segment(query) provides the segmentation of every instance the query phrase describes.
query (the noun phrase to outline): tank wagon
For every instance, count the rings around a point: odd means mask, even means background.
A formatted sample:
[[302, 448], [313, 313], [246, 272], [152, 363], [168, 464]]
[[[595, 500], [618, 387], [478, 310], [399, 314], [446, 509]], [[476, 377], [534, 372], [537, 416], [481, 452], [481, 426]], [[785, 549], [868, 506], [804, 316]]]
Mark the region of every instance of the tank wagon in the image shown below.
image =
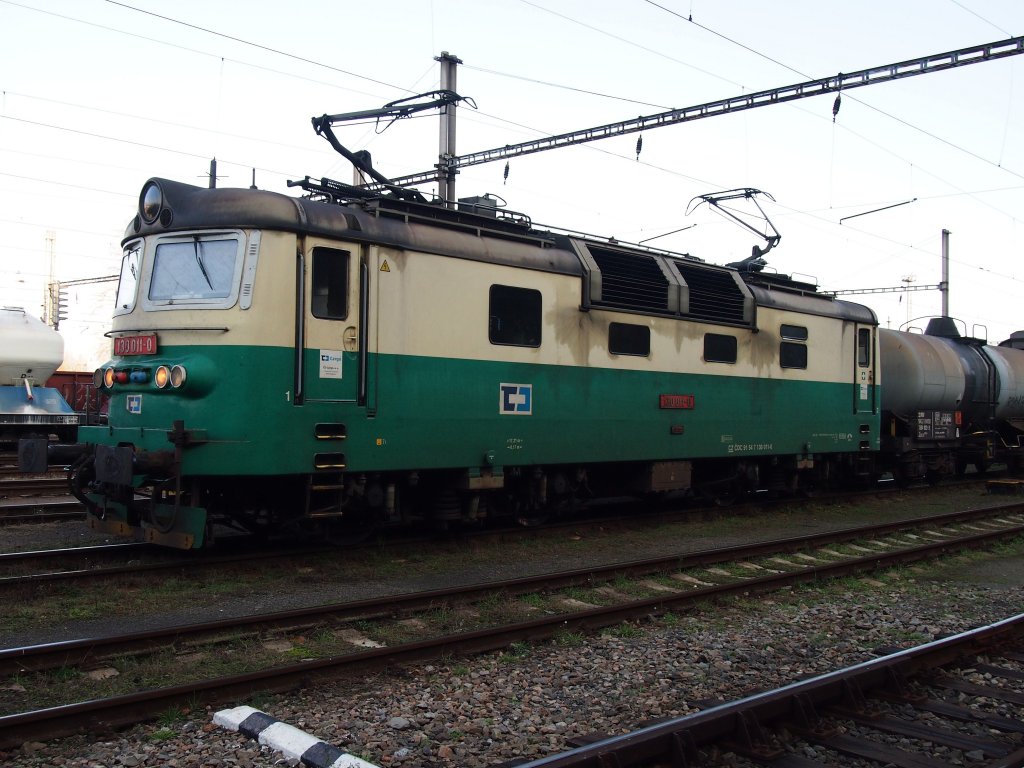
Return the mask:
[[[713, 265], [695, 258], [596, 238], [535, 229], [526, 216], [503, 211], [458, 210], [384, 197], [353, 198], [323, 186], [304, 199], [252, 189], [209, 189], [152, 178], [141, 191], [138, 213], [127, 228], [112, 330], [112, 357], [95, 375], [110, 401], [107, 426], [81, 428], [78, 444], [50, 450], [52, 460], [72, 463], [72, 490], [86, 503], [93, 528], [189, 549], [206, 545], [214, 522], [252, 531], [273, 531], [324, 520], [355, 528], [423, 521], [444, 525], [504, 515], [529, 520], [605, 494], [687, 492], [725, 501], [740, 493], [761, 489], [809, 489], [831, 481], [876, 476], [881, 421], [876, 317], [869, 308], [834, 298], [782, 276]], [[20, 454], [23, 467], [46, 464], [41, 444], [25, 441]]]
[[36, 436], [46, 442], [51, 438], [61, 441], [74, 440], [80, 417], [65, 400], [57, 389], [45, 385], [63, 359], [64, 341], [58, 333], [38, 319], [29, 315], [22, 308], [6, 307], [0, 309], [0, 420], [0, 444], [13, 447], [23, 437]]
[[985, 340], [961, 334], [952, 318], [932, 318], [923, 334], [879, 330], [880, 352], [886, 383], [882, 399], [882, 451], [886, 466], [899, 479], [925, 477], [932, 481], [953, 473], [963, 473], [969, 464], [982, 473], [994, 462], [1004, 463], [1015, 472], [1024, 464], [1024, 446], [1020, 443], [1024, 428], [1024, 335], [1019, 332], [999, 346], [988, 345]]

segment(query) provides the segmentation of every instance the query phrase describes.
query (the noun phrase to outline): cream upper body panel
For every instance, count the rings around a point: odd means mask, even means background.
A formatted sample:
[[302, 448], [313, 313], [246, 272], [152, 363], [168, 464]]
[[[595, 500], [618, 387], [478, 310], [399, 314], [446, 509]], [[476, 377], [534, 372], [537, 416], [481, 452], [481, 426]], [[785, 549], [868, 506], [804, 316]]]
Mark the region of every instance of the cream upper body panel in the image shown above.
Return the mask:
[[[580, 278], [392, 249], [370, 248], [372, 315], [377, 326], [376, 349], [379, 353], [632, 370], [817, 381], [850, 382], [857, 341], [853, 323], [832, 317], [808, 315], [769, 307], [758, 308], [757, 330], [669, 317], [651, 316], [598, 308], [582, 312]], [[495, 285], [532, 289], [541, 292], [542, 336], [540, 346], [508, 346], [488, 341], [489, 291]], [[650, 328], [650, 353], [646, 356], [609, 353], [609, 327], [612, 322], [639, 325]], [[808, 346], [807, 368], [781, 368], [779, 358], [783, 324], [806, 328], [806, 341], [788, 342]], [[737, 348], [736, 363], [708, 363], [703, 360], [705, 333], [734, 336]]]
[[[177, 248], [179, 263], [194, 271], [189, 248], [195, 247], [189, 233], [147, 237], [143, 242], [135, 306], [114, 316], [113, 335], [157, 331], [161, 344], [291, 346], [295, 344], [298, 297], [304, 298], [304, 347], [340, 349], [359, 335], [360, 263], [365, 260], [369, 276], [367, 344], [373, 353], [648, 371], [791, 380], [848, 382], [856, 355], [856, 323], [846, 319], [773, 306], [758, 306], [755, 327], [721, 324], [595, 307], [581, 310], [583, 286], [580, 275], [325, 238], [299, 238], [293, 233], [271, 230], [234, 230], [212, 235], [223, 240], [238, 239], [238, 254], [226, 296], [219, 300], [162, 299], [153, 268], [156, 249], [164, 243]], [[494, 285], [538, 291], [541, 305], [541, 340], [538, 347], [492, 343], [489, 337], [489, 293]], [[318, 248], [332, 249], [346, 258], [348, 302], [345, 317], [321, 323], [309, 314], [311, 254]], [[649, 354], [612, 354], [608, 348], [611, 323], [646, 327], [650, 336]], [[735, 338], [735, 362], [711, 362], [704, 359], [707, 334]], [[780, 362], [780, 346], [805, 347], [806, 366], [783, 367]], [[783, 327], [800, 329], [795, 339], [783, 333]], [[302, 291], [296, 290], [301, 268]]]

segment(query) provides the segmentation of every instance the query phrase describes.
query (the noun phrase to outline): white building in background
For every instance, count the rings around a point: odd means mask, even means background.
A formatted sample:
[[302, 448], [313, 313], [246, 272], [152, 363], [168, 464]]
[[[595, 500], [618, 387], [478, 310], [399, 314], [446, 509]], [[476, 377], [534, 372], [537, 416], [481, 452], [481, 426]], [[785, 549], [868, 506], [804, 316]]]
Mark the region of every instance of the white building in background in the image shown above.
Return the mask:
[[116, 279], [111, 281], [66, 286], [65, 290], [67, 299], [67, 317], [59, 322], [59, 331], [65, 342], [63, 363], [58, 370], [62, 372], [83, 372], [90, 373], [111, 358], [112, 339], [103, 335], [110, 330], [117, 285]]

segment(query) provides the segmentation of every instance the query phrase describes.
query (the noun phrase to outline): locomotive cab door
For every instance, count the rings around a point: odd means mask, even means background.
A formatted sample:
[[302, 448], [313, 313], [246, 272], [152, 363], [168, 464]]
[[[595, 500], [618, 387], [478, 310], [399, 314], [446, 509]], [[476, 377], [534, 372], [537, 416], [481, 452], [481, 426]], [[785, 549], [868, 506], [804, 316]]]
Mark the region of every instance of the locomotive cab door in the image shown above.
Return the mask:
[[853, 395], [854, 413], [877, 413], [877, 397], [876, 378], [877, 356], [875, 348], [875, 341], [876, 335], [874, 326], [855, 324], [856, 338], [856, 354], [854, 370], [854, 390]]
[[296, 361], [297, 381], [296, 404], [329, 403], [356, 403], [359, 398], [361, 371], [359, 355], [361, 319], [360, 286], [360, 253], [358, 245], [310, 239], [299, 253], [297, 276], [301, 287], [297, 303]]

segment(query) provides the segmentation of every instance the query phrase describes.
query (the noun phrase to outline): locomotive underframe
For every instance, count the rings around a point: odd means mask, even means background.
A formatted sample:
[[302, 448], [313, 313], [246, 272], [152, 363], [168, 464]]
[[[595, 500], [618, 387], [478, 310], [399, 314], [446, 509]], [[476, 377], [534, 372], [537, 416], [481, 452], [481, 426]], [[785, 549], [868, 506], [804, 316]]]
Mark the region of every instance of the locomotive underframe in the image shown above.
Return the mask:
[[479, 525], [489, 520], [512, 521], [530, 525], [573, 513], [598, 501], [634, 498], [656, 499], [671, 494], [724, 505], [756, 493], [808, 493], [845, 483], [875, 480], [877, 473], [873, 454], [838, 453], [587, 465], [522, 466], [478, 469], [268, 476], [179, 476], [180, 448], [176, 451], [136, 451], [129, 446], [97, 446], [82, 447], [71, 468], [73, 493], [87, 506], [90, 526], [96, 530], [178, 548], [196, 548], [211, 545], [216, 525], [271, 537], [311, 531], [360, 536], [385, 527], [427, 525], [435, 529]]

